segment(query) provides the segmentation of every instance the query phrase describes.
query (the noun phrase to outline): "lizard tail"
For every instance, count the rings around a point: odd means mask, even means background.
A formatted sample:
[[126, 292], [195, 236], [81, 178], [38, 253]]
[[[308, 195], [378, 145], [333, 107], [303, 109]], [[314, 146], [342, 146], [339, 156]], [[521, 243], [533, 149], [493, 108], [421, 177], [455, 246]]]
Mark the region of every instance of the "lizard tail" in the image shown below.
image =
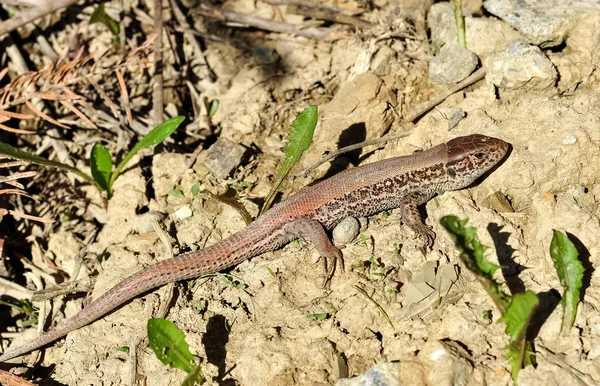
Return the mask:
[[[239, 250], [244, 248], [235, 248], [236, 242], [228, 242], [226, 240], [196, 252], [186, 253], [150, 266], [132, 275], [113, 287], [79, 312], [43, 334], [21, 346], [8, 350], [0, 356], [0, 362], [4, 362], [44, 346], [64, 336], [71, 331], [78, 329], [100, 318], [126, 302], [141, 294], [171, 282], [198, 277], [202, 275], [216, 272], [238, 263], [242, 254]], [[248, 255], [246, 250], [245, 258], [253, 257]]]

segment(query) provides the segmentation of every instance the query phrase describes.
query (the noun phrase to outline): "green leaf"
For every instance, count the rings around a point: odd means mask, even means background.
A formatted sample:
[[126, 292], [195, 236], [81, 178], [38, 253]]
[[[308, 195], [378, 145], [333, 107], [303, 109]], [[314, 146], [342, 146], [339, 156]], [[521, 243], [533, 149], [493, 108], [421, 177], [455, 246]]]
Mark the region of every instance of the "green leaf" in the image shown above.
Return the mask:
[[99, 141], [93, 147], [90, 159], [91, 172], [94, 179], [99, 186], [103, 189], [109, 192], [109, 183], [112, 170], [112, 160], [109, 152]]
[[196, 183], [192, 185], [191, 190], [192, 195], [195, 197], [199, 192], [200, 186], [200, 182], [196, 182]]
[[196, 370], [196, 365], [194, 357], [189, 350], [189, 346], [185, 340], [185, 335], [173, 322], [160, 318], [153, 318], [148, 321], [148, 331], [149, 345], [161, 362], [172, 367], [178, 368], [188, 373], [194, 373]]
[[539, 303], [539, 299], [537, 295], [529, 290], [524, 293], [520, 293], [513, 296], [511, 301], [505, 312], [499, 320], [506, 324], [505, 332], [509, 337], [509, 341], [508, 350], [505, 356], [511, 368], [512, 379], [516, 383], [519, 370], [527, 366], [535, 364], [535, 357], [530, 344], [526, 339], [527, 329], [532, 316]]
[[201, 385], [205, 383], [206, 379], [203, 373], [200, 365], [198, 365], [195, 371], [191, 373], [188, 374], [188, 375], [182, 383], [182, 386], [192, 386], [197, 384]]
[[162, 123], [153, 129], [138, 142], [118, 165], [112, 175], [110, 181], [109, 186], [111, 186], [119, 175], [126, 164], [130, 161], [133, 156], [143, 149], [157, 144], [163, 141], [171, 135], [185, 119], [183, 116], [177, 116]]
[[215, 100], [211, 100], [209, 104], [209, 116], [211, 117], [215, 115], [218, 109], [220, 103], [218, 99], [213, 99]]
[[261, 214], [268, 210], [272, 203], [279, 189], [281, 184], [292, 168], [300, 159], [304, 151], [307, 150], [311, 143], [318, 118], [318, 106], [310, 106], [300, 113], [296, 117], [290, 128], [290, 133], [288, 137], [288, 144], [284, 150], [286, 157], [284, 162], [276, 176], [271, 190], [267, 196], [264, 204], [261, 210]]
[[178, 197], [183, 196], [183, 192], [181, 190], [177, 189], [170, 189], [168, 193], [169, 196]]
[[105, 25], [114, 35], [119, 36], [119, 26], [118, 22], [111, 18], [105, 11], [104, 4], [102, 3], [97, 6], [97, 7], [93, 12], [89, 20], [89, 24], [100, 23]]
[[500, 266], [492, 263], [485, 258], [484, 254], [486, 247], [480, 243], [477, 237], [475, 227], [464, 227], [469, 219], [461, 220], [454, 216], [445, 216], [440, 221], [442, 225], [448, 231], [460, 253], [459, 257], [468, 270], [474, 274], [497, 306], [502, 314], [510, 303], [510, 297], [503, 292], [500, 284], [495, 281], [492, 276]]
[[580, 293], [583, 283], [583, 277], [585, 270], [578, 258], [578, 252], [575, 246], [564, 233], [554, 230], [550, 248], [550, 254], [552, 259], [563, 290], [561, 304], [563, 308], [563, 317], [561, 331], [567, 323], [569, 331], [575, 322], [578, 305], [580, 300]]
[[50, 160], [33, 154], [28, 153], [3, 142], [0, 142], [0, 154], [4, 154], [10, 158], [19, 160], [34, 164], [56, 168], [72, 172], [87, 181], [94, 184], [100, 189], [102, 188], [95, 182], [93, 178], [76, 168], [59, 162]]

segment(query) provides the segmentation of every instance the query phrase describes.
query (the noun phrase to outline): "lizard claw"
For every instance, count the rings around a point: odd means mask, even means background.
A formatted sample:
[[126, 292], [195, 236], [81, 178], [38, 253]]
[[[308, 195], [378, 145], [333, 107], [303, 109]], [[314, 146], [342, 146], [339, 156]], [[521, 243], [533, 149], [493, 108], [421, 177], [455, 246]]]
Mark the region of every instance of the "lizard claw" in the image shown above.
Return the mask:
[[322, 288], [328, 288], [335, 271], [338, 261], [341, 269], [343, 271], [345, 270], [344, 265], [343, 255], [340, 249], [344, 247], [339, 248], [332, 245], [332, 246], [326, 254], [321, 254], [320, 258], [321, 257], [324, 263], [325, 276], [324, 280], [322, 284]]
[[414, 226], [413, 229], [422, 240], [423, 243], [421, 247], [419, 248], [424, 255], [431, 251], [433, 247], [436, 235], [432, 227], [424, 224], [419, 224], [418, 226]]

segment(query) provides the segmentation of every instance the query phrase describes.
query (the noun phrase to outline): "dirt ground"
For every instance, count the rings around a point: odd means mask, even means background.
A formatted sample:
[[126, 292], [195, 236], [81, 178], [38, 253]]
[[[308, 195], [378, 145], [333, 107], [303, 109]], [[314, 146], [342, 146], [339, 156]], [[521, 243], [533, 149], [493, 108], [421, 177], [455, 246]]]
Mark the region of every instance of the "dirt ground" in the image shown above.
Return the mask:
[[[509, 158], [495, 171], [473, 188], [436, 197], [426, 205], [426, 222], [438, 234], [432, 251], [423, 257], [413, 233], [402, 226], [398, 211], [374, 216], [363, 223], [359, 237], [343, 248], [346, 271], [337, 270], [329, 289], [321, 289], [323, 273], [313, 246], [301, 241], [244, 262], [227, 273], [245, 286], [237, 289], [216, 276], [176, 284], [168, 318], [184, 331], [192, 352], [202, 359], [203, 370], [213, 385], [333, 385], [340, 376], [356, 376], [379, 363], [422, 364], [417, 368], [405, 367], [416, 378], [403, 384], [430, 385], [437, 369], [420, 360], [418, 353], [437, 341], [458, 343], [472, 367], [464, 380], [446, 384], [491, 386], [512, 384], [504, 354], [507, 338], [492, 301], [471, 274], [461, 267], [452, 241], [438, 220], [449, 213], [469, 220], [488, 249], [487, 257], [502, 267], [497, 277], [509, 292], [527, 289], [540, 295], [541, 304], [535, 316], [537, 365], [520, 371], [519, 385], [600, 385], [600, 276], [595, 269], [600, 263], [600, 80], [597, 76], [600, 48], [599, 15], [592, 15], [572, 30], [564, 45], [543, 51], [559, 73], [558, 82], [544, 89], [501, 89], [483, 80], [453, 95], [420, 119], [408, 135], [379, 149], [368, 148], [320, 167], [307, 178], [300, 178], [284, 187], [284, 197], [333, 171], [426, 149], [455, 137], [475, 133], [501, 138], [513, 145]], [[246, 37], [244, 44], [206, 41], [203, 51], [216, 81], [198, 80], [196, 86], [208, 100], [218, 99], [221, 105], [211, 122], [218, 135], [250, 148], [249, 158], [225, 181], [214, 177], [204, 164], [205, 150], [190, 170], [185, 152], [161, 152], [128, 169], [118, 181], [106, 210], [94, 188], [81, 187], [88, 199], [85, 209], [100, 232], [88, 248], [81, 278], [98, 275], [91, 296], [93, 300], [132, 273], [170, 256], [152, 228], [152, 218], [158, 218], [178, 252], [213, 244], [246, 226], [237, 211], [202, 195], [192, 196], [191, 186], [199, 181], [202, 189], [217, 193], [232, 185], [251, 214], [258, 212], [257, 200], [268, 193], [276, 167], [281, 164], [288, 125], [305, 106], [319, 105], [319, 122], [312, 147], [303, 155], [302, 168], [319, 160], [324, 151], [408, 128], [401, 119], [449, 86], [427, 83], [428, 59], [434, 49], [429, 43], [423, 10], [407, 1], [379, 1], [360, 16], [376, 26], [336, 41], [311, 41], [291, 36], [253, 32], [230, 34], [232, 41]], [[133, 300], [99, 321], [70, 334], [44, 351], [43, 366], [51, 366], [42, 385], [124, 385], [145, 378], [146, 385], [177, 385], [186, 377], [182, 371], [163, 366], [144, 342], [146, 323], [168, 299], [164, 288]], [[587, 284], [571, 335], [561, 336], [560, 284], [548, 252], [553, 229], [569, 232], [582, 246]], [[69, 273], [85, 236], [64, 226], [56, 226], [44, 242], [54, 263]], [[447, 267], [459, 274], [439, 300], [436, 294], [407, 305], [407, 288], [425, 274]], [[238, 0], [224, 2], [223, 7], [264, 17], [276, 18], [276, 7], [260, 2]], [[81, 308], [83, 297], [73, 297], [53, 307], [58, 322]], [[111, 40], [111, 34], [99, 28], [97, 35], [80, 38], [91, 47]], [[460, 107], [467, 115], [449, 132], [448, 119]], [[329, 4], [349, 9], [366, 7], [362, 1], [333, 1]], [[129, 354], [116, 350], [139, 342], [136, 368]], [[13, 340], [17, 345], [35, 336], [35, 329], [28, 329]], [[357, 287], [361, 288], [386, 311], [393, 328], [380, 311]], [[330, 313], [325, 320], [310, 320], [309, 314]], [[283, 13], [286, 22], [297, 23], [303, 18]], [[171, 189], [180, 189], [184, 196], [167, 195]], [[191, 210], [191, 216], [178, 216], [182, 209]], [[492, 323], [482, 316], [492, 309]], [[502, 206], [496, 195], [508, 199]], [[67, 40], [68, 29], [58, 36]], [[362, 264], [373, 259], [377, 264]]]

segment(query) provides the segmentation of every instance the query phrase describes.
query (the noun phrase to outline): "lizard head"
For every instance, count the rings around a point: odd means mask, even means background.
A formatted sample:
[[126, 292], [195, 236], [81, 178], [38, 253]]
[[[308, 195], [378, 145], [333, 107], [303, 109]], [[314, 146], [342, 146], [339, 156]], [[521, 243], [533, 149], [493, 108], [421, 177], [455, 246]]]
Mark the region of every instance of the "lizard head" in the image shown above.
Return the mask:
[[459, 189], [464, 188], [470, 185], [504, 158], [508, 151], [509, 145], [504, 141], [500, 139], [477, 134], [456, 138], [447, 142], [447, 154], [446, 171], [453, 189]]

